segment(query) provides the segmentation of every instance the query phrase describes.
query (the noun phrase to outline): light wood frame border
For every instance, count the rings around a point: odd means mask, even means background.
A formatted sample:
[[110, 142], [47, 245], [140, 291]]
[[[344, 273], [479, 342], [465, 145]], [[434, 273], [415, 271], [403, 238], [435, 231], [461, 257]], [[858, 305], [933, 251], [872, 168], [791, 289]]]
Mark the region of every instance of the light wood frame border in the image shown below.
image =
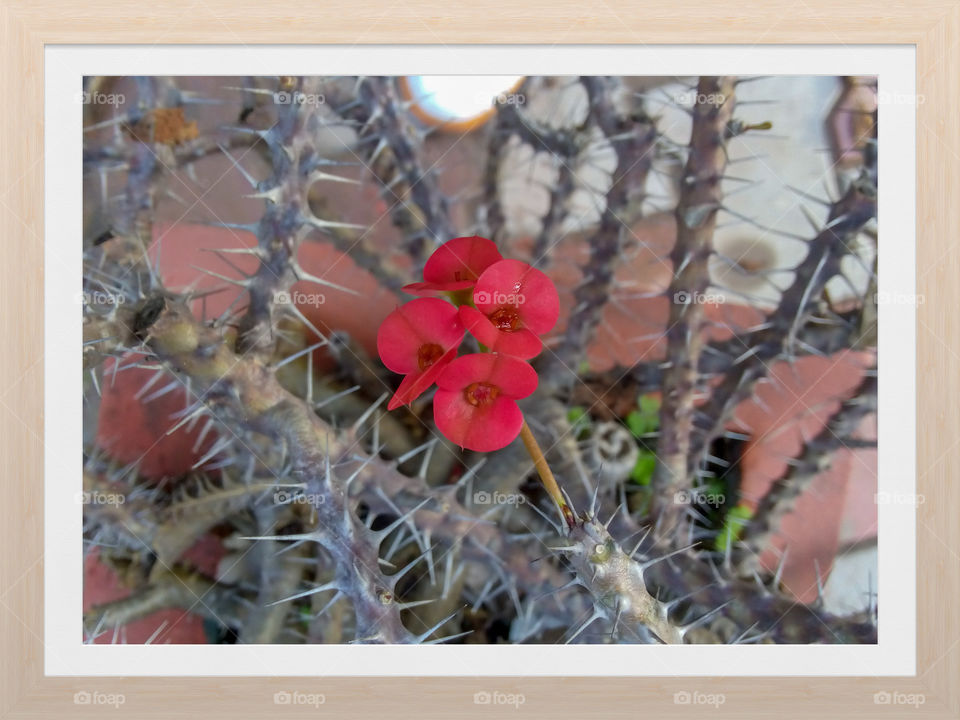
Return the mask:
[[[676, 716], [905, 717], [960, 717], [960, 524], [952, 520], [960, 505], [960, 482], [950, 482], [951, 468], [960, 467], [960, 331], [955, 320], [960, 298], [960, 180], [960, 0], [872, 1], [778, 0], [735, 8], [710, 0], [674, 0], [643, 5], [625, 0], [539, 0], [529, 5], [490, 0], [467, 4], [421, 0], [354, 0], [343, 8], [297, 0], [179, 0], [162, 4], [124, 1], [0, 0], [0, 93], [2, 112], [0, 196], [0, 339], [0, 453], [4, 491], [0, 505], [0, 718], [110, 714], [112, 708], [74, 705], [73, 694], [81, 689], [125, 694], [120, 714], [199, 717], [319, 714], [311, 706], [274, 706], [271, 694], [282, 685], [328, 696], [319, 712], [352, 717], [388, 716], [491, 717], [514, 712], [473, 705], [472, 694], [481, 688], [523, 693], [527, 700], [516, 716], [557, 717]], [[499, 678], [303, 678], [48, 678], [43, 675], [43, 52], [45, 43], [438, 43], [647, 44], [700, 42], [719, 43], [916, 44], [918, 92], [926, 101], [918, 107], [917, 282], [926, 302], [918, 309], [918, 491], [928, 498], [918, 509], [917, 643], [918, 673], [916, 678]], [[726, 702], [718, 708], [673, 704], [673, 692], [694, 689], [725, 694]], [[924, 695], [922, 707], [875, 705], [872, 694], [883, 690]]]

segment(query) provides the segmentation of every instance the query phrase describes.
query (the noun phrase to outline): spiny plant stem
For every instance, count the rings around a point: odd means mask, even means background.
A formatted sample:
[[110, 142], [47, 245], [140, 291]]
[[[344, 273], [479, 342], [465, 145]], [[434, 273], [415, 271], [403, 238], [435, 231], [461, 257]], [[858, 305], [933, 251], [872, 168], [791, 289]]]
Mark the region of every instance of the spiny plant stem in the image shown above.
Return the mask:
[[572, 510], [566, 501], [540, 447], [526, 421], [524, 421], [520, 434], [526, 448], [532, 459], [545, 488], [560, 510], [568, 527], [574, 527], [576, 521]]
[[659, 458], [652, 482], [656, 492], [655, 512], [663, 519], [664, 529], [669, 532], [677, 527], [681, 508], [672, 501], [675, 491], [689, 485], [689, 455], [694, 413], [694, 401], [699, 377], [698, 366], [704, 340], [702, 335], [706, 309], [697, 296], [706, 292], [710, 282], [709, 265], [717, 214], [722, 205], [722, 180], [727, 164], [726, 133], [733, 114], [735, 79], [731, 77], [703, 77], [698, 84], [698, 97], [709, 98], [710, 102], [696, 103], [693, 113], [693, 126], [680, 201], [676, 211], [677, 239], [670, 258], [675, 272], [668, 292], [673, 300], [667, 326], [667, 363], [663, 378], [663, 400], [660, 413]]
[[[499, 103], [482, 176], [469, 179], [456, 197], [480, 203], [460, 214], [439, 181], [450, 139], [432, 140], [387, 78], [245, 78], [235, 127], [168, 144], [147, 127], [159, 111], [176, 112], [199, 98], [164, 78], [136, 78], [137, 96], [121, 116], [85, 105], [84, 184], [93, 201], [84, 216], [84, 491], [124, 497], [124, 503], [84, 504], [84, 549], [131, 587], [131, 595], [93, 608], [83, 616], [88, 640], [165, 608], [196, 612], [243, 642], [432, 643], [474, 632], [478, 642], [545, 643], [877, 643], [876, 602], [840, 618], [821, 606], [800, 604], [776, 572], [756, 563], [795, 504], [841, 446], [863, 447], [855, 432], [875, 407], [876, 375], [873, 371], [772, 485], [738, 538], [719, 551], [714, 520], [670, 499], [712, 471], [714, 439], [741, 436], [736, 410], [778, 366], [805, 356], [830, 357], [843, 350], [875, 351], [876, 233], [876, 115], [859, 179], [838, 183], [845, 194], [837, 200], [794, 191], [828, 209], [796, 268], [740, 269], [759, 283], [773, 273], [794, 274], [763, 321], [726, 340], [714, 340], [713, 327], [729, 323], [675, 302], [664, 358], [641, 355], [624, 380], [626, 354], [615, 353], [610, 368], [587, 374], [586, 347], [611, 329], [604, 311], [624, 305], [614, 292], [645, 287], [645, 269], [625, 266], [639, 249], [660, 261], [667, 250], [630, 229], [648, 203], [646, 176], [652, 171], [676, 184], [678, 229], [668, 298], [709, 290], [714, 214], [724, 207], [725, 141], [763, 125], [732, 118], [733, 102], [695, 104], [689, 148], [658, 131], [643, 94], [621, 78], [582, 77], [586, 108], [552, 78], [532, 79], [517, 92], [536, 104]], [[379, 412], [379, 397], [392, 381], [356, 339], [338, 332], [323, 338], [308, 316], [276, 299], [296, 282], [336, 282], [335, 267], [303, 256], [323, 277], [312, 276], [296, 259], [303, 242], [330, 243], [393, 292], [410, 280], [437, 241], [477, 231], [495, 240], [505, 257], [528, 247], [506, 230], [520, 210], [503, 204], [524, 170], [505, 161], [515, 147], [561, 160], [559, 178], [526, 179], [551, 200], [532, 257], [560, 272], [579, 266], [565, 325], [536, 363], [540, 386], [521, 406], [551, 446], [542, 449], [525, 423], [523, 440], [468, 465], [452, 445], [432, 436], [428, 401], [397, 417]], [[160, 273], [160, 253], [148, 254], [159, 198], [176, 196], [167, 176], [219, 151], [265, 205], [256, 222], [214, 224], [256, 235], [256, 247], [220, 249], [252, 255], [259, 267], [220, 279], [242, 289], [224, 311], [207, 311], [206, 298], [226, 288], [167, 288]], [[157, 482], [156, 470], [125, 463], [125, 444], [115, 445], [95, 426], [112, 398], [133, 400], [195, 445], [196, 464]], [[638, 396], [656, 390], [664, 397], [656, 449], [665, 462], [642, 494], [623, 464], [586, 464], [582, 451], [588, 444], [606, 461], [606, 416], [628, 417]], [[367, 182], [348, 155], [368, 168], [403, 242], [388, 252], [366, 223], [378, 215], [368, 203], [357, 204], [357, 224], [340, 221], [352, 195], [327, 191], [327, 182]], [[588, 257], [548, 253], [566, 229], [573, 190], [604, 191], [575, 180], [589, 166], [610, 176], [598, 219], [576, 224]], [[463, 491], [515, 491], [528, 474], [530, 458], [563, 519], [559, 524], [530, 503], [510, 507], [499, 520]], [[207, 573], [184, 555], [200, 539], [220, 538], [232, 562]], [[558, 126], [536, 110], [555, 88], [578, 113]], [[184, 383], [186, 407], [151, 403], [177, 386], [173, 373]], [[731, 79], [703, 78], [697, 96], [717, 97]], [[328, 347], [331, 364], [314, 364], [308, 331]], [[571, 410], [582, 405], [589, 423], [582, 434], [571, 429]], [[84, 90], [110, 92], [118, 79], [90, 78]], [[325, 101], [277, 103], [276, 89]], [[844, 280], [856, 297], [831, 297], [827, 285]], [[867, 288], [844, 270], [850, 260], [866, 270]], [[546, 547], [562, 561], [532, 562]], [[259, 157], [248, 171], [239, 147]], [[639, 319], [661, 327], [659, 310]], [[454, 619], [463, 599], [474, 608]], [[357, 138], [337, 150], [340, 134]]]

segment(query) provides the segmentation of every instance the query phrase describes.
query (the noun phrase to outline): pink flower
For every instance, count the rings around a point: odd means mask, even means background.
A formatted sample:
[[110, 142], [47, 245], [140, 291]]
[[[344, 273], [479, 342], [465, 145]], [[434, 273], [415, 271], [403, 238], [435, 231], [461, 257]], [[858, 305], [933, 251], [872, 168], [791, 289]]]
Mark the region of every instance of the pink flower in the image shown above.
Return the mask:
[[465, 333], [454, 306], [439, 298], [418, 298], [396, 309], [383, 322], [378, 331], [377, 342], [378, 352], [385, 366], [394, 372], [405, 374], [404, 378], [388, 405], [390, 410], [413, 401], [433, 384], [441, 373], [454, 358]]
[[409, 284], [402, 289], [407, 293], [419, 295], [440, 292], [452, 292], [466, 290], [473, 287], [479, 276], [490, 266], [503, 258], [491, 240], [478, 236], [453, 238], [440, 246], [427, 261], [424, 267], [424, 282]]
[[543, 273], [524, 262], [507, 259], [491, 264], [477, 279], [473, 297], [476, 308], [465, 306], [459, 308], [460, 320], [470, 333], [489, 349], [521, 358], [532, 358], [542, 350], [542, 344], [539, 335], [549, 332], [555, 325], [559, 316], [559, 297], [553, 282]]
[[504, 354], [481, 353], [462, 356], [449, 363], [437, 379], [438, 389], [434, 398], [434, 416], [437, 427], [448, 439], [464, 448], [482, 452], [494, 451], [504, 447], [516, 438], [524, 422], [522, 414], [515, 400], [529, 396], [538, 386], [537, 374], [530, 365], [517, 358]]

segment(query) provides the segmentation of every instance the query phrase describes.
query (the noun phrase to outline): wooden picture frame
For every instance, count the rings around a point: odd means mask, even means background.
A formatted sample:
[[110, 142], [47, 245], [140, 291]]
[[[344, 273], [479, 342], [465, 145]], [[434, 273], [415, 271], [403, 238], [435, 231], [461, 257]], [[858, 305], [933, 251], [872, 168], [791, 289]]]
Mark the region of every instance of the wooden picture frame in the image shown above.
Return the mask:
[[[0, 644], [3, 656], [0, 717], [109, 715], [113, 707], [75, 704], [76, 692], [123, 693], [122, 714], [259, 717], [278, 712], [272, 693], [290, 687], [326, 693], [326, 702], [318, 711], [347, 716], [414, 716], [429, 713], [486, 717], [492, 709], [473, 703], [473, 693], [495, 684], [482, 678], [234, 678], [116, 678], [48, 677], [44, 675], [44, 520], [43, 516], [44, 366], [43, 318], [43, 81], [45, 44], [387, 43], [422, 44], [659, 44], [692, 42], [762, 44], [908, 44], [916, 46], [917, 92], [926, 102], [917, 106], [917, 291], [927, 299], [917, 310], [918, 491], [928, 499], [917, 508], [917, 673], [915, 677], [649, 678], [623, 677], [497, 678], [496, 689], [526, 698], [517, 715], [542, 717], [638, 715], [691, 717], [714, 711], [718, 716], [913, 716], [915, 705], [876, 704], [874, 693], [890, 691], [923, 698], [922, 712], [935, 717], [960, 717], [960, 617], [955, 604], [960, 591], [960, 528], [952, 516], [960, 503], [960, 484], [949, 479], [960, 462], [960, 407], [957, 402], [960, 331], [950, 318], [960, 299], [960, 248], [955, 240], [960, 221], [960, 84], [960, 3], [922, 0], [912, 3], [776, 2], [735, 9], [701, 0], [646, 7], [616, 0], [587, 3], [564, 1], [529, 8], [495, 2], [461, 6], [367, 0], [339, 8], [282, 1], [268, 5], [218, 0], [147, 5], [122, 1], [79, 5], [61, 0], [1, 2], [3, 51], [2, 96], [8, 100], [2, 126], [3, 172], [0, 182], [0, 225], [4, 230], [0, 319], [5, 348], [0, 365], [0, 445], [4, 462], [0, 583]], [[700, 693], [722, 693], [726, 700], [719, 707], [676, 704], [673, 693], [695, 689]], [[317, 714], [314, 705], [292, 705], [278, 709], [285, 714]]]

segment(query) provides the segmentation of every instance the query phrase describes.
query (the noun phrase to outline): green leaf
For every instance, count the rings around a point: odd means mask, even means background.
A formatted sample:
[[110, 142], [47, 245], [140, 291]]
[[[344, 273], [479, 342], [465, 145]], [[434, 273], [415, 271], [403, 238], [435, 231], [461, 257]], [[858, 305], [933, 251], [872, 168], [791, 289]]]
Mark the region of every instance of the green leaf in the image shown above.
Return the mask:
[[659, 426], [659, 410], [660, 404], [659, 400], [650, 396], [641, 396], [638, 403], [639, 409], [632, 411], [628, 414], [626, 419], [627, 425], [633, 434], [638, 438], [642, 436], [653, 432], [657, 430]]
[[638, 484], [643, 485], [649, 485], [656, 465], [656, 457], [654, 453], [647, 451], [641, 451], [635, 465], [630, 474], [631, 479]]
[[634, 436], [638, 437], [644, 433], [645, 422], [642, 414], [638, 411], [631, 411], [626, 418], [626, 422], [628, 427]]
[[641, 412], [647, 415], [651, 415], [658, 416], [660, 407], [660, 400], [652, 395], [642, 395], [639, 400], [639, 405]]
[[724, 526], [717, 535], [715, 541], [715, 549], [720, 552], [724, 552], [727, 546], [728, 538], [731, 545], [738, 540], [745, 524], [753, 516], [753, 510], [742, 505], [737, 505], [729, 511], [724, 521]]
[[578, 437], [590, 428], [590, 418], [585, 408], [581, 406], [574, 406], [569, 409], [567, 413], [567, 418], [571, 425], [574, 436]]
[[726, 495], [727, 491], [727, 486], [725, 481], [721, 478], [714, 477], [709, 479], [706, 483], [706, 491], [708, 494], [719, 495]]

